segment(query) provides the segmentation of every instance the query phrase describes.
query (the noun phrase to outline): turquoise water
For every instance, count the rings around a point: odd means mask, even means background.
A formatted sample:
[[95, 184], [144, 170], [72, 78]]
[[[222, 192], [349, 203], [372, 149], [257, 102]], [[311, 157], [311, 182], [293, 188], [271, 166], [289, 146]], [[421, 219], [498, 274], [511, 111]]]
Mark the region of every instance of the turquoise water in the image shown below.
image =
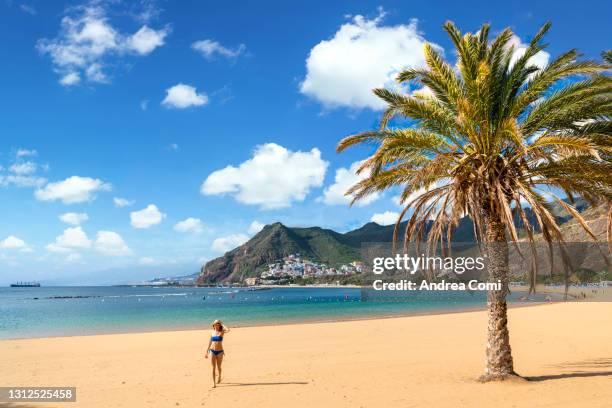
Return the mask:
[[[330, 320], [413, 314], [485, 307], [485, 294], [481, 292], [422, 292], [412, 294], [402, 301], [392, 301], [388, 299], [363, 301], [359, 288], [276, 288], [268, 290], [249, 291], [245, 289], [207, 288], [94, 287], [44, 287], [40, 288], [0, 288], [0, 339], [142, 331], [200, 328], [205, 327], [214, 319], [222, 319], [232, 326]], [[519, 298], [520, 294], [516, 293], [510, 296], [511, 301]]]

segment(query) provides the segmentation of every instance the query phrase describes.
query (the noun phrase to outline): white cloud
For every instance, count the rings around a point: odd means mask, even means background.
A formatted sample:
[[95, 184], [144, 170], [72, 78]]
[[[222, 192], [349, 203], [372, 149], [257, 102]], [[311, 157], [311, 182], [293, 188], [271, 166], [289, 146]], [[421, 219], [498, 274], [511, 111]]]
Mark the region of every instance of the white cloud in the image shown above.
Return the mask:
[[[104, 83], [110, 83], [109, 79], [106, 74], [102, 70], [102, 66], [98, 63], [92, 63], [85, 71], [87, 79], [93, 82]], [[63, 77], [60, 83], [65, 79]]]
[[205, 57], [206, 59], [210, 60], [214, 58], [215, 54], [227, 58], [236, 58], [242, 54], [246, 51], [246, 46], [242, 44], [235, 48], [228, 48], [213, 40], [207, 39], [203, 40], [197, 41], [190, 46], [195, 50]]
[[15, 236], [11, 235], [6, 238], [5, 239], [0, 241], [0, 248], [5, 249], [16, 249], [23, 250], [27, 248], [25, 241]]
[[135, 211], [130, 213], [131, 224], [134, 228], [143, 229], [149, 228], [160, 223], [167, 215], [161, 212], [160, 212], [156, 205], [150, 204], [144, 209], [139, 211]]
[[86, 249], [91, 247], [91, 242], [80, 226], [65, 229], [63, 233], [55, 238], [55, 242], [47, 245], [46, 249], [51, 252], [68, 252], [79, 249]]
[[256, 234], [262, 230], [265, 226], [266, 225], [255, 220], [250, 225], [248, 229], [248, 233], [253, 235]]
[[[383, 109], [385, 104], [371, 92], [373, 88], [394, 87], [396, 74], [403, 69], [410, 67], [421, 67], [425, 65], [423, 46], [426, 42], [417, 28], [417, 20], [413, 20], [408, 24], [389, 26], [381, 25], [385, 13], [381, 11], [378, 17], [370, 20], [360, 15], [353, 17], [351, 21], [342, 25], [331, 39], [322, 41], [312, 48], [306, 62], [307, 75], [300, 86], [300, 92], [319, 101], [327, 108], [341, 107]], [[440, 49], [436, 44], [431, 45]]]
[[130, 206], [134, 204], [134, 201], [123, 198], [118, 197], [114, 197], [113, 200], [115, 206], [120, 208], [123, 207]]
[[21, 148], [19, 149], [18, 149], [16, 153], [16, 157], [20, 158], [25, 157], [30, 157], [37, 156], [37, 154], [38, 154], [36, 150], [32, 150]]
[[216, 252], [224, 253], [239, 246], [248, 241], [249, 237], [244, 234], [233, 234], [228, 236], [215, 239], [211, 245], [211, 249]]
[[141, 257], [138, 261], [139, 264], [149, 266], [157, 264], [157, 260], [151, 257]]
[[399, 212], [386, 211], [382, 213], [376, 213], [371, 217], [371, 221], [372, 221], [380, 225], [389, 225], [394, 224], [396, 223], [399, 216]]
[[36, 172], [37, 168], [37, 164], [31, 161], [26, 161], [28, 162], [24, 162], [16, 163], [10, 166], [9, 170], [12, 172], [16, 174], [23, 175], [28, 175]]
[[180, 83], [167, 89], [166, 90], [166, 96], [162, 102], [162, 105], [171, 108], [183, 109], [194, 106], [201, 106], [208, 103], [208, 96], [204, 93], [197, 93], [196, 88], [185, 84]]
[[216, 195], [231, 194], [239, 202], [246, 204], [260, 205], [263, 209], [271, 209], [287, 207], [294, 201], [303, 201], [312, 187], [320, 187], [323, 182], [328, 163], [321, 159], [321, 152], [315, 148], [308, 152], [297, 151], [293, 152], [275, 143], [269, 143], [256, 147], [252, 158], [242, 163], [237, 168], [231, 165], [210, 174], [202, 184], [200, 192], [204, 195]]
[[79, 83], [80, 83], [81, 79], [80, 75], [78, 73], [74, 72], [68, 72], [60, 78], [59, 82], [61, 85], [68, 86], [75, 85]]
[[122, 57], [127, 54], [146, 55], [164, 44], [164, 39], [169, 32], [168, 27], [158, 30], [152, 29], [145, 25], [133, 34], [124, 34], [111, 24], [107, 8], [111, 2], [106, 3], [97, 1], [92, 1], [84, 5], [68, 8], [62, 19], [58, 35], [52, 39], [40, 39], [37, 43], [37, 50], [44, 55], [49, 55], [54, 65], [54, 69], [60, 76], [60, 84], [67, 86], [79, 83], [83, 75], [91, 82], [108, 82], [108, 77], [103, 70], [110, 64], [106, 61], [111, 56]]
[[148, 109], [148, 105], [149, 101], [147, 100], [142, 100], [140, 104], [140, 106], [141, 110], [146, 111]]
[[[512, 56], [510, 63], [510, 68], [516, 63], [518, 59], [524, 55], [528, 47], [528, 44], [522, 43], [520, 38], [514, 34], [508, 45], [509, 46], [514, 46], [515, 50]], [[528, 63], [537, 67], [541, 69], [547, 66], [550, 58], [550, 54], [545, 51], [540, 51], [529, 59]], [[530, 74], [530, 78], [536, 74], [534, 73]]]
[[118, 233], [111, 231], [98, 231], [95, 242], [94, 246], [95, 250], [103, 254], [111, 256], [121, 256], [130, 255], [132, 252], [128, 246], [125, 243], [122, 237]]
[[112, 187], [110, 184], [98, 179], [94, 179], [89, 177], [72, 176], [62, 181], [47, 184], [46, 186], [35, 191], [35, 197], [41, 201], [51, 201], [60, 200], [65, 204], [70, 204], [86, 202], [95, 199], [96, 192], [110, 191]]
[[174, 230], [178, 232], [189, 233], [202, 233], [204, 226], [201, 220], [197, 218], [190, 217], [186, 219], [179, 222], [174, 225]]
[[17, 187], [40, 187], [44, 185], [47, 181], [45, 178], [31, 175], [26, 176], [22, 175], [13, 175], [1, 176], [0, 174], [0, 186], [4, 187], [13, 185]]
[[[337, 169], [334, 181], [334, 183], [325, 189], [322, 196], [318, 200], [328, 205], [346, 205], [350, 204], [353, 197], [352, 195], [346, 195], [346, 192], [357, 183], [363, 179], [367, 178], [368, 174], [367, 170], [358, 175], [356, 173], [362, 162], [358, 161], [351, 164], [350, 169], [342, 168]], [[355, 203], [356, 206], [365, 206], [375, 201], [380, 197], [379, 193], [372, 193]]]
[[62, 222], [75, 226], [77, 226], [86, 221], [90, 218], [88, 216], [86, 213], [82, 213], [68, 212], [70, 213], [65, 213], [59, 216], [59, 218]]
[[158, 47], [164, 45], [164, 40], [170, 31], [167, 27], [160, 30], [154, 30], [145, 25], [142, 27], [134, 34], [127, 39], [127, 47], [134, 51], [140, 55], [146, 55], [150, 53]]

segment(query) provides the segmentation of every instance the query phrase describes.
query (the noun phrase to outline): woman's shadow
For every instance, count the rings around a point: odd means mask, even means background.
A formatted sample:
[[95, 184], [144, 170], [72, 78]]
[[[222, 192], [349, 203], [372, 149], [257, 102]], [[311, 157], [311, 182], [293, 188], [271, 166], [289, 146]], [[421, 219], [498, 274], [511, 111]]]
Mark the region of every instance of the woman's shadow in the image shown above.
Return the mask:
[[263, 386], [286, 385], [306, 385], [309, 383], [307, 382], [294, 381], [292, 382], [263, 382], [241, 383], [234, 382], [222, 383], [218, 385], [220, 386]]
[[577, 370], [566, 373], [536, 376], [530, 376], [524, 377], [530, 381], [543, 381], [559, 379], [574, 378], [597, 377], [612, 376], [612, 358], [603, 358], [599, 359], [596, 359], [577, 362], [571, 362], [554, 365], [551, 367], [559, 368], [572, 369]]

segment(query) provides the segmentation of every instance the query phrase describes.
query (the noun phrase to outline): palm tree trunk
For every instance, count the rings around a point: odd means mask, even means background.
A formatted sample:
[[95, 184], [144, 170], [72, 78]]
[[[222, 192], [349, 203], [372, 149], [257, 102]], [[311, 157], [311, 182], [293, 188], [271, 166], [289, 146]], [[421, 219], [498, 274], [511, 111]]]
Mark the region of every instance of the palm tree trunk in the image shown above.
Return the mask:
[[508, 285], [509, 278], [508, 273], [508, 245], [505, 233], [505, 228], [499, 217], [488, 216], [486, 220], [486, 251], [488, 259], [488, 282], [501, 282], [501, 290], [492, 290], [487, 293], [488, 324], [485, 374], [481, 377], [481, 381], [503, 380], [516, 375], [514, 371], [507, 322], [507, 308], [506, 297], [509, 292]]

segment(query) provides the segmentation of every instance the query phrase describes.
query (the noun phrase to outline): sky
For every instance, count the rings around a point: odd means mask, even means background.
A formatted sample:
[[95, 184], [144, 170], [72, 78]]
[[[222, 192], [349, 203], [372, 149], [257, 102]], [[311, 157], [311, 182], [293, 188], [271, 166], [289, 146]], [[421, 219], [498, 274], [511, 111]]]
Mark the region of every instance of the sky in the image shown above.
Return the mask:
[[495, 34], [507, 26], [514, 30], [517, 53], [546, 20], [554, 23], [547, 37], [550, 47], [532, 59], [540, 67], [562, 52], [575, 47], [587, 58], [598, 58], [601, 51], [610, 47], [609, 3], [589, 0], [565, 5], [563, 1], [507, 2], [501, 7], [492, 2], [319, 1], [287, 2], [122, 1], [118, 0], [71, 1], [0, 0], [0, 80], [3, 96], [0, 101], [0, 286], [19, 280], [37, 280], [47, 284], [113, 284], [197, 272], [203, 263], [246, 241], [268, 223], [279, 221], [291, 226], [319, 226], [345, 232], [372, 220], [384, 225], [394, 222], [399, 208], [393, 191], [375, 195], [351, 207], [345, 191], [360, 178], [354, 171], [371, 150], [364, 146], [337, 155], [335, 145], [345, 136], [377, 127], [383, 105], [369, 91], [375, 87], [390, 86], [399, 69], [423, 65], [423, 43], [433, 43], [452, 62], [455, 54], [441, 24], [452, 19], [463, 31], [475, 31], [487, 21]]

